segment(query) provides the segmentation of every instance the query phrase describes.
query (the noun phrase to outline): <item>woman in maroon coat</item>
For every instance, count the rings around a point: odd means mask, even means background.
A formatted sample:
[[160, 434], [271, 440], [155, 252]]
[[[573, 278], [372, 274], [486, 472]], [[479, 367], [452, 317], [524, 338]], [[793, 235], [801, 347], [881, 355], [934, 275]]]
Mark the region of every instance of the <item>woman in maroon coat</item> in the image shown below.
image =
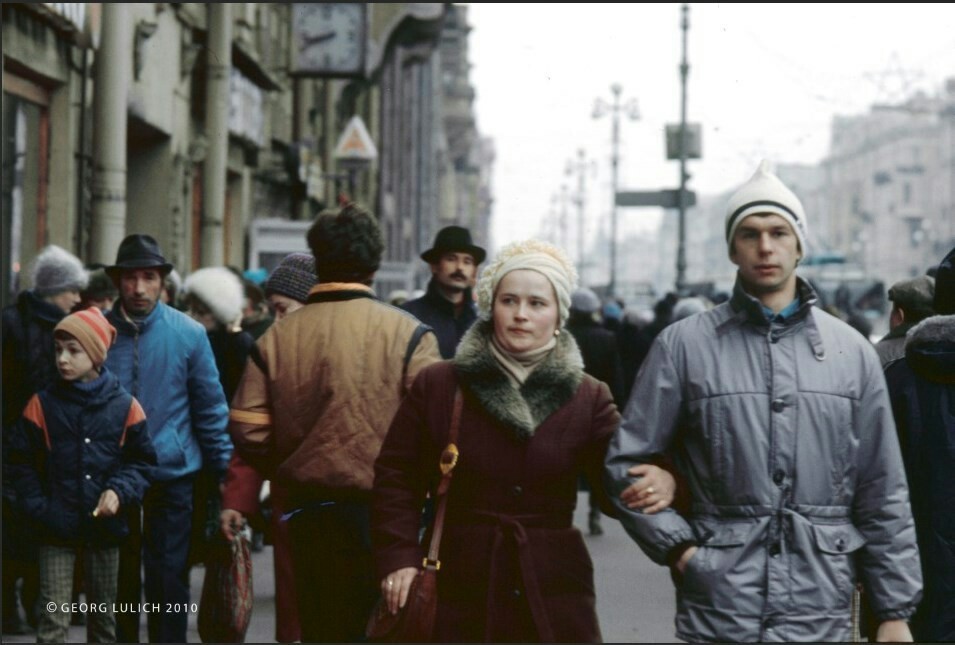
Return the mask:
[[[582, 358], [571, 334], [562, 332], [577, 274], [562, 251], [542, 242], [530, 241], [507, 246], [484, 272], [478, 291], [483, 318], [464, 336], [454, 359], [423, 369], [395, 417], [377, 461], [372, 510], [372, 539], [383, 593], [393, 611], [404, 604], [409, 586], [425, 554], [418, 540], [422, 502], [440, 478], [438, 460], [447, 442], [453, 398], [460, 387], [464, 402], [457, 444], [460, 455], [449, 490], [438, 574], [438, 608], [434, 642], [484, 641], [509, 642], [599, 641], [601, 637], [596, 614], [592, 563], [581, 534], [571, 523], [577, 499], [577, 474], [583, 471], [600, 495], [601, 508], [612, 514], [612, 507], [601, 491], [603, 456], [620, 419], [607, 386], [584, 374]], [[670, 504], [675, 482], [668, 472], [649, 465], [636, 485], [637, 505], [655, 512]]]

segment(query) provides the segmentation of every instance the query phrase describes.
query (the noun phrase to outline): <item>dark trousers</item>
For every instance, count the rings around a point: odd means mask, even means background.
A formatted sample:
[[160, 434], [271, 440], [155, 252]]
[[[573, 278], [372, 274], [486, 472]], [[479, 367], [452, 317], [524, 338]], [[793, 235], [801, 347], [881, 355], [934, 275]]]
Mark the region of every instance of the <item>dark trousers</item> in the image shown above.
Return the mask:
[[[141, 508], [127, 508], [131, 534], [121, 549], [117, 602], [138, 607], [145, 590], [145, 603], [158, 605], [158, 611], [150, 611], [146, 617], [149, 642], [186, 643], [189, 596], [189, 571], [188, 562], [192, 516], [194, 475], [168, 481], [156, 481], [148, 489]], [[117, 613], [117, 642], [139, 643], [140, 615], [136, 612], [125, 610]]]
[[300, 512], [289, 520], [289, 532], [303, 642], [355, 642], [364, 640], [364, 628], [379, 595], [378, 581], [375, 576], [370, 546], [369, 527], [369, 510], [367, 505], [350, 503], [333, 505]]

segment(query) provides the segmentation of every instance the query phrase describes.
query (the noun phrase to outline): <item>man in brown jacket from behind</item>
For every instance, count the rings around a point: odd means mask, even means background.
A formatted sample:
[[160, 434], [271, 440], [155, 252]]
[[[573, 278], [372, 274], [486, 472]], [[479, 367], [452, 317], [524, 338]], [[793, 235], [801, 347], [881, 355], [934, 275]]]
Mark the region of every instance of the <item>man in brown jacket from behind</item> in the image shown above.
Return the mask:
[[275, 324], [258, 340], [232, 405], [229, 427], [238, 453], [265, 476], [278, 482], [289, 490], [289, 531], [304, 642], [354, 641], [363, 639], [364, 626], [378, 596], [369, 543], [368, 517], [374, 462], [398, 404], [420, 368], [440, 359], [436, 337], [412, 315], [377, 300], [370, 286], [379, 266], [384, 246], [381, 233], [373, 216], [351, 203], [338, 211], [320, 214], [306, 236], [315, 259], [318, 284], [311, 290], [306, 306]]

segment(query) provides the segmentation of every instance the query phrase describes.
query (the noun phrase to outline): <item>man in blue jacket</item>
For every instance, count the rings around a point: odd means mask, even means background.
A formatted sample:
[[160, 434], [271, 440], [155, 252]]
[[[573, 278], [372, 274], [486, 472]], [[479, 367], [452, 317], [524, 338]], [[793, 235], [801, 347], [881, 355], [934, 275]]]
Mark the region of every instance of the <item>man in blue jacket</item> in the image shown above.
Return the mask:
[[[189, 595], [188, 557], [193, 505], [193, 482], [198, 471], [204, 467], [223, 477], [231, 457], [232, 445], [227, 432], [228, 408], [219, 379], [215, 361], [204, 328], [190, 317], [160, 302], [164, 277], [174, 268], [165, 259], [156, 241], [148, 235], [127, 235], [118, 248], [116, 264], [105, 269], [118, 287], [121, 296], [107, 317], [119, 333], [105, 365], [116, 374], [125, 388], [140, 401], [150, 422], [149, 429], [158, 459], [153, 482], [144, 499], [142, 509], [128, 509], [130, 536], [121, 554], [118, 602], [137, 607], [140, 602], [140, 563], [144, 569], [145, 602], [160, 609], [147, 615], [149, 642], [186, 642]], [[139, 642], [139, 612], [122, 610], [117, 615], [117, 639], [121, 642]]]
[[433, 329], [438, 339], [440, 352], [443, 359], [453, 358], [457, 346], [464, 334], [477, 319], [477, 311], [472, 295], [471, 286], [475, 280], [478, 266], [486, 257], [486, 250], [473, 244], [469, 230], [459, 226], [449, 226], [440, 230], [435, 239], [433, 247], [421, 254], [421, 258], [429, 263], [433, 276], [423, 297], [404, 303], [402, 307]]

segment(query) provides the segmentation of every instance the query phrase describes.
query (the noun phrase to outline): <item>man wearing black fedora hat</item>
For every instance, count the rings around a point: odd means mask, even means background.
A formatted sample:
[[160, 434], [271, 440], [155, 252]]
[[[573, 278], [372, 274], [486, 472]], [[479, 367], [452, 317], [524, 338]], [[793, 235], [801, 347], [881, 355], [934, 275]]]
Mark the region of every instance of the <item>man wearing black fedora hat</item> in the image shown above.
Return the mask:
[[[119, 334], [107, 357], [106, 366], [141, 403], [150, 422], [149, 429], [159, 462], [141, 507], [126, 507], [131, 536], [122, 548], [117, 599], [121, 606], [134, 609], [117, 611], [117, 641], [139, 643], [139, 608], [143, 586], [147, 604], [162, 608], [147, 615], [149, 642], [185, 642], [188, 620], [189, 592], [188, 560], [193, 506], [193, 484], [199, 470], [205, 468], [217, 476], [225, 475], [233, 447], [227, 431], [228, 408], [206, 331], [196, 320], [162, 302], [163, 280], [174, 268], [163, 255], [154, 237], [134, 233], [121, 241], [115, 264], [104, 269], [119, 289], [119, 298], [107, 317]], [[140, 583], [141, 563], [145, 572]]]
[[477, 312], [471, 290], [475, 280], [478, 266], [486, 257], [486, 250], [473, 244], [469, 230], [459, 226], [448, 226], [438, 232], [433, 247], [419, 256], [430, 264], [432, 275], [426, 293], [421, 297], [404, 303], [401, 307], [434, 329], [439, 341], [440, 353], [444, 359], [452, 358], [459, 342], [464, 334], [477, 319]]

